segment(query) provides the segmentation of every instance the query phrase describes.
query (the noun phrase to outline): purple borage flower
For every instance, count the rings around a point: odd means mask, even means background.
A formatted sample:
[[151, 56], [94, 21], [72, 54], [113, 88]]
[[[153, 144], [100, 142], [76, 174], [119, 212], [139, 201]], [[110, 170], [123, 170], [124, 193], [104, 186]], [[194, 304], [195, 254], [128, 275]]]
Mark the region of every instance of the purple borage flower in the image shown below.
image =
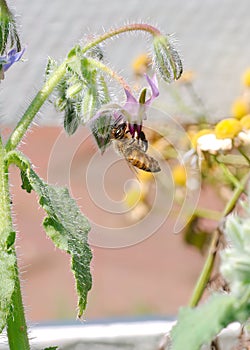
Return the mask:
[[23, 55], [25, 48], [22, 50], [18, 52], [17, 51], [15, 48], [13, 49], [12, 49], [4, 56], [0, 56], [0, 65], [2, 66], [1, 70], [3, 71], [1, 72], [6, 72], [14, 63], [19, 61]]
[[145, 75], [148, 83], [151, 89], [151, 96], [146, 101], [140, 100], [145, 98], [145, 92], [146, 94], [145, 88], [142, 92], [138, 101], [129, 91], [125, 89], [126, 97], [127, 95], [127, 100], [123, 108], [125, 110], [129, 113], [128, 122], [128, 126], [130, 134], [135, 137], [136, 132], [139, 136], [142, 130], [142, 123], [147, 117], [146, 112], [147, 108], [159, 94], [158, 83], [156, 75], [154, 75], [152, 79], [147, 75]]
[[104, 152], [107, 146], [110, 142], [110, 134], [113, 127], [119, 123], [126, 122], [128, 126], [128, 130], [132, 137], [140, 139], [143, 134], [142, 129], [143, 120], [147, 120], [147, 109], [154, 100], [159, 95], [158, 82], [155, 74], [152, 79], [148, 76], [146, 74], [145, 77], [150, 87], [151, 91], [151, 95], [146, 101], [146, 88], [143, 89], [140, 95], [138, 100], [126, 89], [124, 89], [127, 98], [125, 103], [122, 107], [118, 104], [108, 104], [103, 106], [91, 120], [90, 124], [93, 134], [102, 153]]

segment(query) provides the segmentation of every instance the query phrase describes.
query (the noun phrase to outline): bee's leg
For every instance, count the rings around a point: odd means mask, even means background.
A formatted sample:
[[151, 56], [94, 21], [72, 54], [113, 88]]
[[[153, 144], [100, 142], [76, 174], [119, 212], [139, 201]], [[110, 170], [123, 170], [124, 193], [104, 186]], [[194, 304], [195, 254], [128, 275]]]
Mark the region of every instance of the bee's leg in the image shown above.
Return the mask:
[[138, 144], [140, 140], [141, 141], [142, 147], [145, 153], [148, 149], [148, 140], [147, 140], [145, 135], [143, 131], [140, 131], [140, 132], [137, 137], [138, 139]]
[[133, 136], [130, 140], [129, 144], [133, 144], [134, 143], [136, 139], [135, 139]]

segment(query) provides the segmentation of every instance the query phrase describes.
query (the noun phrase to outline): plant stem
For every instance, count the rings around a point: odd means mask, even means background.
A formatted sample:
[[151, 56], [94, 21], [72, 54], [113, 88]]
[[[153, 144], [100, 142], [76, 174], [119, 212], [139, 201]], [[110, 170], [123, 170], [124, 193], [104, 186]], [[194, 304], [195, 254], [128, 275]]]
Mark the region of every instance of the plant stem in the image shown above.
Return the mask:
[[88, 56], [88, 61], [93, 65], [97, 67], [99, 69], [103, 71], [107, 74], [112, 78], [116, 80], [119, 84], [123, 86], [124, 89], [126, 89], [131, 92], [131, 89], [128, 84], [124, 79], [123, 77], [119, 75], [114, 71], [110, 68], [101, 62], [89, 57]]
[[219, 221], [221, 219], [222, 215], [220, 212], [213, 210], [202, 208], [197, 208], [193, 214], [201, 218], [204, 218], [216, 221]]
[[45, 83], [43, 87], [37, 94], [29, 106], [21, 119], [12, 133], [6, 145], [6, 150], [9, 151], [15, 149], [20, 142], [27, 130], [37, 113], [40, 109], [43, 104], [47, 99], [53, 90], [59, 82], [63, 77], [66, 71], [67, 60], [65, 60], [57, 69]]
[[[201, 298], [208, 282], [210, 278], [214, 265], [217, 249], [220, 239], [220, 233], [219, 229], [216, 229], [213, 235], [208, 255], [201, 273], [199, 277], [192, 295], [189, 305], [191, 307], [196, 307]], [[225, 207], [222, 216], [222, 218], [228, 215], [232, 211], [236, 204], [240, 196], [244, 190], [246, 184], [249, 177], [249, 175], [247, 174], [237, 186], [235, 189], [232, 197]]]
[[5, 152], [1, 137], [0, 138], [0, 243], [2, 246], [5, 244], [7, 237], [7, 232], [9, 232], [13, 231], [12, 221], [11, 218], [10, 197], [8, 189], [8, 177], [5, 171], [5, 165], [4, 160], [5, 156]]
[[18, 268], [16, 264], [16, 273], [17, 275], [15, 283], [15, 287], [14, 292], [12, 296], [12, 309], [7, 321], [7, 332], [10, 350], [30, 350], [27, 328], [22, 300], [21, 290], [20, 285], [20, 280], [18, 276]]
[[[9, 346], [10, 350], [26, 350], [30, 349], [24, 312], [20, 287], [20, 281], [18, 275], [18, 270], [14, 247], [11, 247], [11, 251], [7, 250], [7, 253], [13, 255], [15, 259], [15, 266], [13, 266], [15, 283], [14, 290], [11, 299], [11, 306], [9, 311], [9, 315], [7, 319], [7, 331], [9, 342]], [[10, 233], [14, 231], [13, 228], [11, 212], [9, 188], [8, 173], [5, 164], [5, 151], [0, 137], [0, 216], [1, 222], [0, 233], [1, 251], [6, 252], [6, 242]]]
[[237, 188], [239, 185], [240, 187], [240, 182], [230, 171], [227, 166], [223, 163], [218, 162], [220, 167], [221, 167], [222, 170], [227, 179]]
[[82, 53], [84, 53], [88, 51], [88, 50], [106, 40], [113, 37], [114, 36], [127, 32], [134, 31], [144, 31], [149, 33], [154, 36], [161, 35], [160, 31], [156, 28], [150, 25], [141, 23], [143, 24], [132, 24], [117, 28], [117, 29], [110, 30], [110, 31], [98, 37], [84, 47], [83, 46]]
[[249, 157], [245, 154], [244, 149], [241, 147], [239, 147], [238, 150], [243, 157], [244, 157], [248, 164], [249, 165], [250, 165], [250, 161]]

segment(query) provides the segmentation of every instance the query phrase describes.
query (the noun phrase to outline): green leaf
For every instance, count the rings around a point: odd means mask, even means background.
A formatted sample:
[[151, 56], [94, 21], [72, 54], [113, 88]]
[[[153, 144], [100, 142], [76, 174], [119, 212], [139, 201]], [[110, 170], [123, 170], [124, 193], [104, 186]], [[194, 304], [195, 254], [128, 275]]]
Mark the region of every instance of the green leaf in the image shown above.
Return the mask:
[[15, 280], [16, 276], [15, 267], [16, 259], [12, 249], [10, 252], [8, 252], [2, 250], [0, 252], [0, 333], [1, 333], [6, 324], [7, 318], [9, 314], [11, 305], [11, 300], [15, 285]]
[[88, 244], [88, 234], [90, 227], [88, 220], [82, 215], [74, 200], [70, 197], [68, 189], [49, 185], [39, 178], [37, 174], [31, 169], [27, 169], [27, 176], [33, 189], [39, 195], [39, 202], [48, 215], [45, 219], [43, 223], [46, 233], [52, 240], [56, 247], [67, 252], [71, 255], [71, 267], [75, 277], [78, 296], [78, 316], [81, 317], [86, 307], [87, 297], [88, 292], [91, 288], [92, 284], [92, 279], [90, 271], [90, 263], [92, 256], [92, 254]]
[[48, 56], [48, 60], [45, 72], [45, 80], [49, 80], [48, 79], [54, 72], [58, 67], [58, 64], [53, 58], [49, 57]]
[[232, 296], [223, 294], [215, 294], [210, 297], [206, 303], [194, 309], [187, 307], [180, 310], [177, 324], [173, 328], [170, 335], [172, 342], [171, 350], [200, 350], [201, 346], [208, 343], [226, 326], [237, 319], [237, 310], [233, 307], [237, 302], [236, 298]]
[[67, 103], [65, 108], [64, 121], [64, 128], [68, 135], [72, 135], [75, 133], [79, 126], [81, 122], [81, 119], [79, 113], [77, 113], [77, 111], [74, 105], [74, 103], [71, 103], [69, 99], [67, 99]]
[[103, 154], [107, 147], [110, 143], [110, 137], [112, 128], [114, 123], [111, 114], [106, 114], [102, 115], [94, 121], [91, 125], [91, 130], [94, 137], [101, 152], [102, 152]]
[[22, 152], [14, 150], [9, 152], [8, 152], [5, 157], [5, 162], [7, 167], [11, 164], [15, 164], [20, 169], [21, 173], [22, 186], [21, 187], [29, 193], [31, 192], [32, 188], [32, 186], [31, 186], [28, 178], [26, 173], [28, 168], [30, 168], [30, 164], [29, 161]]
[[97, 82], [98, 82], [98, 87], [99, 101], [100, 107], [104, 104], [106, 104], [111, 101], [111, 100], [108, 87], [105, 79], [104, 76], [100, 75]]
[[42, 350], [56, 350], [60, 348], [57, 346], [51, 346], [53, 347], [48, 347]]
[[12, 247], [15, 241], [16, 236], [16, 232], [15, 231], [11, 231], [11, 233], [10, 231], [7, 239], [6, 244], [7, 251]]
[[29, 193], [31, 193], [32, 187], [26, 174], [27, 173], [21, 170], [21, 176], [22, 184], [21, 188], [25, 190]]
[[215, 158], [221, 163], [225, 163], [223, 164], [231, 165], [237, 167], [249, 166], [249, 164], [245, 158], [243, 156], [239, 155], [235, 155], [229, 154], [225, 155], [221, 154], [222, 155], [219, 155]]

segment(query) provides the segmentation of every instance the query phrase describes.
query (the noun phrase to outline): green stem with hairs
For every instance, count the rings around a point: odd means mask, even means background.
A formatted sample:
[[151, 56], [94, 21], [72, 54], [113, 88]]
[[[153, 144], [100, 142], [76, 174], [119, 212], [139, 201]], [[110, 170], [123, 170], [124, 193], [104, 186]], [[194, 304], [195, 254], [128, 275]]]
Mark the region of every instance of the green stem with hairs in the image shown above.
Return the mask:
[[68, 60], [65, 60], [55, 71], [51, 76], [45, 83], [42, 89], [38, 92], [21, 119], [12, 133], [6, 145], [6, 152], [15, 149], [18, 145], [32, 122], [34, 118], [44, 103], [65, 74]]
[[[213, 236], [210, 247], [209, 252], [204, 265], [195, 287], [189, 303], [189, 307], [196, 307], [199, 302], [201, 298], [209, 280], [212, 273], [217, 252], [217, 248], [220, 240], [220, 230], [216, 229]], [[231, 212], [235, 206], [240, 196], [243, 192], [246, 184], [249, 178], [248, 173], [242, 180], [242, 181], [238, 183], [230, 200], [225, 207], [222, 214], [222, 218], [227, 216]]]
[[142, 31], [147, 32], [152, 35], [156, 36], [161, 34], [159, 30], [156, 28], [150, 25], [146, 24], [131, 24], [111, 30], [108, 32], [98, 37], [94, 40], [81, 49], [83, 54], [95, 46], [98, 45], [104, 41], [120, 34], [133, 31]]
[[92, 65], [101, 70], [107, 74], [112, 78], [116, 80], [123, 88], [131, 92], [131, 90], [128, 84], [123, 77], [119, 75], [109, 67], [104, 64], [103, 63], [92, 58], [89, 58], [88, 56], [88, 60], [91, 64]]
[[24, 309], [22, 299], [21, 289], [20, 284], [20, 280], [18, 274], [18, 268], [16, 264], [16, 274], [17, 274], [15, 282], [15, 288], [12, 297], [11, 305], [12, 303], [12, 309], [7, 321], [7, 331], [9, 346], [9, 350], [28, 350], [30, 349], [26, 323]]
[[9, 315], [7, 319], [7, 333], [9, 341], [9, 350], [28, 350], [30, 349], [23, 305], [20, 286], [20, 280], [19, 280], [17, 264], [14, 247], [12, 246], [10, 251], [7, 247], [7, 242], [10, 234], [14, 232], [12, 221], [9, 187], [8, 170], [5, 161], [6, 153], [0, 137], [0, 239], [1, 251], [11, 255], [15, 257], [15, 266], [13, 267], [15, 279], [15, 284], [13, 293], [11, 297], [11, 306], [9, 311]]

